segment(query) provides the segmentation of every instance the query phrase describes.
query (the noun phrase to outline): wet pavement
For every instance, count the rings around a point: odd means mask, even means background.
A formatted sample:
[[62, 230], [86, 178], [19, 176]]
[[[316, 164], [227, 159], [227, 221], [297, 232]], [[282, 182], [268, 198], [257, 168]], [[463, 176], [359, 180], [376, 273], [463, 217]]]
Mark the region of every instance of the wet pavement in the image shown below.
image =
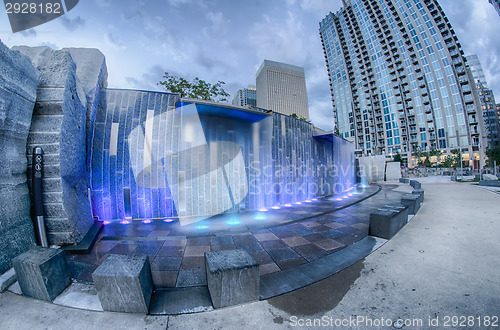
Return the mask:
[[106, 224], [91, 252], [86, 255], [68, 254], [68, 264], [73, 277], [80, 282], [92, 282], [91, 273], [111, 254], [138, 255], [149, 255], [153, 280], [156, 287], [192, 287], [206, 285], [204, 252], [234, 249], [244, 249], [259, 263], [261, 276], [263, 276], [309, 263], [336, 252], [361, 240], [367, 236], [369, 216], [372, 211], [386, 204], [399, 203], [403, 191], [394, 190], [398, 185], [372, 185], [365, 188], [357, 188], [340, 195], [312, 200], [275, 209], [263, 210], [232, 214], [224, 214], [205, 219], [200, 218], [182, 219], [152, 219], [145, 221], [118, 221]]

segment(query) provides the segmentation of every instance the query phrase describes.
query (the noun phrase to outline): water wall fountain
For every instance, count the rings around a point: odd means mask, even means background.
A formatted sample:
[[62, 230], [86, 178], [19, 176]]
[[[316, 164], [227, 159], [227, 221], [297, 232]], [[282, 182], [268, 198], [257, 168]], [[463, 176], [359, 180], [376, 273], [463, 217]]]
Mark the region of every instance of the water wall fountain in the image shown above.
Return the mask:
[[308, 122], [278, 113], [255, 111], [224, 104], [179, 98], [177, 94], [111, 89], [101, 90], [100, 103], [96, 115], [91, 153], [91, 196], [93, 213], [102, 220], [205, 216], [223, 213], [266, 208], [297, 202], [346, 190], [354, 185], [354, 146], [348, 142], [325, 132], [317, 134], [316, 129]]

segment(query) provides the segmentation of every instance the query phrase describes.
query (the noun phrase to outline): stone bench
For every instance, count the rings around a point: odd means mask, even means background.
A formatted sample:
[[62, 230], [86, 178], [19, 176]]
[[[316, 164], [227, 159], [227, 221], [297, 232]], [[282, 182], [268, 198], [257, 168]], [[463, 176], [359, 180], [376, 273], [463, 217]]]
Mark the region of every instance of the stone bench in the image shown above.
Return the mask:
[[419, 203], [423, 203], [424, 201], [424, 190], [422, 189], [414, 189], [412, 192], [412, 194], [419, 195], [420, 197]]
[[260, 281], [259, 266], [255, 260], [244, 250], [239, 249], [237, 250], [227, 250], [205, 253], [207, 283], [214, 308], [219, 308], [258, 300], [260, 295]]
[[418, 181], [414, 180], [410, 180], [410, 186], [411, 186], [415, 189], [421, 189], [421, 183]]
[[380, 237], [386, 239], [390, 239], [407, 223], [408, 219], [408, 208], [404, 206], [400, 205], [386, 205], [382, 208], [381, 208], [370, 214], [369, 229], [369, 235]]
[[148, 313], [153, 290], [153, 284], [148, 256], [137, 256], [111, 255], [93, 272], [92, 276], [103, 310], [117, 312], [140, 313]]
[[14, 268], [20, 288], [24, 295], [38, 299], [48, 301], [52, 301], [69, 285], [71, 281], [66, 262], [64, 251], [56, 249], [40, 247], [33, 247], [32, 249], [16, 257], [12, 260]]
[[401, 204], [408, 207], [408, 214], [413, 214], [413, 215], [417, 213], [420, 207], [420, 199], [421, 199], [420, 195], [416, 194], [404, 194], [402, 198], [401, 199]]
[[479, 180], [479, 185], [482, 186], [499, 187], [500, 187], [500, 181], [495, 181], [481, 180], [480, 182]]
[[402, 183], [408, 184], [410, 180], [407, 178], [401, 178], [400, 177], [399, 182]]

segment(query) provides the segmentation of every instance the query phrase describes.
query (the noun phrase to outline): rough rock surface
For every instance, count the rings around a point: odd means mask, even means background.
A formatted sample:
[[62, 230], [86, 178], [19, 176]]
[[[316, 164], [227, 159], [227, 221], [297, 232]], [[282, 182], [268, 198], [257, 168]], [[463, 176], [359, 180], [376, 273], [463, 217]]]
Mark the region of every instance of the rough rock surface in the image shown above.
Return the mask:
[[33, 226], [30, 216], [30, 200], [26, 174], [26, 163], [25, 150], [35, 101], [39, 75], [29, 58], [16, 51], [9, 50], [5, 45], [0, 42], [0, 155], [0, 196], [0, 256], [0, 275], [11, 267], [11, 259], [35, 245]]
[[[50, 244], [76, 244], [83, 238], [93, 223], [90, 205], [88, 198], [88, 180], [86, 168], [87, 158], [86, 142], [87, 138], [87, 110], [88, 100], [92, 104], [97, 101], [93, 96], [100, 87], [105, 85], [106, 73], [103, 55], [96, 50], [70, 49], [56, 51], [46, 47], [32, 48], [23, 46], [14, 48], [29, 56], [41, 75], [27, 148], [29, 162], [33, 146], [41, 146], [44, 150], [44, 211]], [[79, 72], [83, 82], [78, 77]], [[72, 52], [77, 60], [73, 59]], [[92, 59], [96, 59], [93, 65]]]

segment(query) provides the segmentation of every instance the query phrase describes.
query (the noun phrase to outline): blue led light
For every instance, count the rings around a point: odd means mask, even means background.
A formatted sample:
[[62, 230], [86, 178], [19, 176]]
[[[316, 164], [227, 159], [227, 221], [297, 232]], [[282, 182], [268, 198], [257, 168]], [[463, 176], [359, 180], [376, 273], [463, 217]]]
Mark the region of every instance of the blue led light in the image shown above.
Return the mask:
[[112, 221], [103, 221], [103, 225], [109, 225], [111, 222]]
[[312, 201], [318, 201], [318, 199], [317, 198], [313, 198]]
[[123, 220], [119, 222], [124, 225], [130, 224], [130, 221], [128, 220]]
[[239, 225], [241, 222], [239, 220], [235, 219], [230, 219], [230, 220], [226, 222], [229, 225]]
[[195, 227], [195, 228], [201, 230], [203, 230], [208, 228], [208, 225], [204, 224], [200, 224]]
[[256, 215], [254, 219], [259, 221], [266, 220], [266, 217], [263, 215]]
[[150, 219], [145, 219], [141, 221], [143, 222], [141, 223], [147, 224], [151, 224], [153, 221]]
[[268, 211], [268, 209], [264, 208], [259, 209], [260, 212], [264, 212]]
[[295, 204], [299, 205], [303, 204], [301, 202], [296, 202]]
[[168, 223], [170, 223], [174, 221], [173, 219], [167, 218], [168, 219], [164, 219], [163, 222]]
[[273, 206], [272, 209], [273, 209], [277, 210], [281, 208], [278, 206]]
[[288, 207], [292, 207], [292, 205], [290, 204], [286, 204], [283, 206]]
[[305, 200], [306, 203], [311, 203], [312, 201], [308, 199], [309, 200]]
[[342, 199], [343, 198], [339, 197], [335, 199], [338, 201], [341, 201]]

